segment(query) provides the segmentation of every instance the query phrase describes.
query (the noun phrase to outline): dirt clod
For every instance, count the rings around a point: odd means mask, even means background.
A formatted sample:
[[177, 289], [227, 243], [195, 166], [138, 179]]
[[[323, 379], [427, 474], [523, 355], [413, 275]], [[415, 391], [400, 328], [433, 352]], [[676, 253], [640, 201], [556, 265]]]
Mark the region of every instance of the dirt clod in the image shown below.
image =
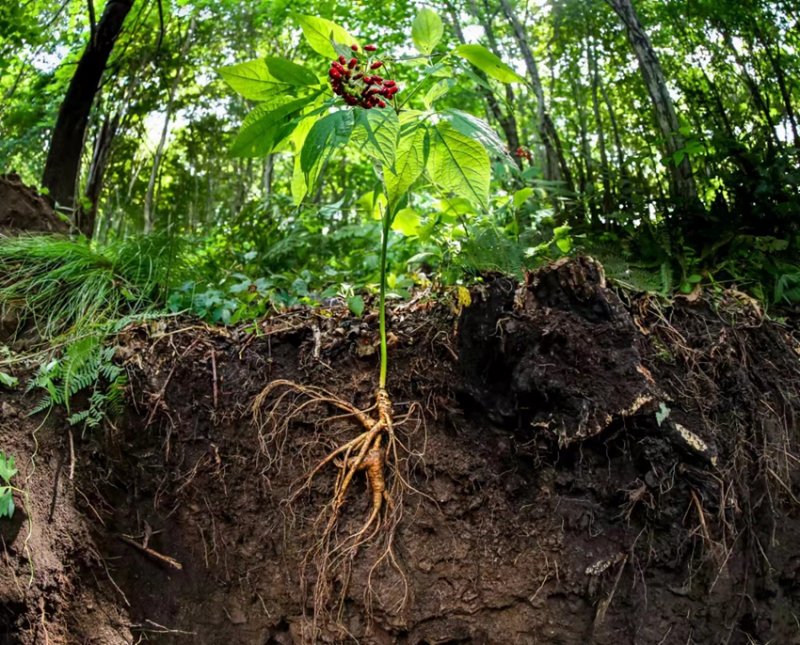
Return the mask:
[[15, 235], [21, 232], [34, 232], [67, 233], [69, 229], [68, 225], [57, 216], [48, 200], [33, 189], [24, 185], [18, 175], [12, 173], [0, 176], [0, 234]]

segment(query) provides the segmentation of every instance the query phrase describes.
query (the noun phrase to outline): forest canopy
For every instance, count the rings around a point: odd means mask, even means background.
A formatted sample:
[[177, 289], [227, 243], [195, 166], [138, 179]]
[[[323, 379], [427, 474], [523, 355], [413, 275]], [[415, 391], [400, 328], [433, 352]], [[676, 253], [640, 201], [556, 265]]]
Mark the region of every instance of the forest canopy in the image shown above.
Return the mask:
[[[492, 181], [485, 202], [467, 199], [456, 183], [433, 191], [431, 177], [423, 175], [393, 219], [388, 244], [389, 289], [397, 297], [432, 278], [451, 283], [491, 269], [514, 274], [562, 254], [585, 251], [602, 260], [611, 274], [634, 287], [668, 293], [720, 285], [749, 291], [769, 305], [800, 302], [800, 270], [797, 266], [800, 140], [797, 105], [800, 95], [800, 4], [784, 0], [548, 0], [471, 0], [436, 3], [212, 2], [133, 0], [33, 2], [0, 6], [0, 168], [49, 193], [77, 232], [101, 246], [146, 234], [164, 235], [192, 249], [190, 279], [170, 284], [165, 293], [174, 309], [188, 308], [225, 322], [278, 306], [339, 295], [348, 298], [378, 282], [380, 176], [365, 145], [344, 145], [315, 170], [321, 178], [298, 199], [291, 142], [271, 140], [253, 114], [267, 97], [241, 91], [225, 72], [249, 61], [283, 60], [319, 83], [320, 94], [301, 96], [297, 108], [335, 98], [326, 74], [337, 53], [329, 43], [315, 44], [303, 16], [330, 22], [362, 44], [373, 44], [397, 73], [399, 92], [390, 109], [400, 115], [458, 113], [486, 121]], [[432, 29], [436, 38], [419, 46]]]

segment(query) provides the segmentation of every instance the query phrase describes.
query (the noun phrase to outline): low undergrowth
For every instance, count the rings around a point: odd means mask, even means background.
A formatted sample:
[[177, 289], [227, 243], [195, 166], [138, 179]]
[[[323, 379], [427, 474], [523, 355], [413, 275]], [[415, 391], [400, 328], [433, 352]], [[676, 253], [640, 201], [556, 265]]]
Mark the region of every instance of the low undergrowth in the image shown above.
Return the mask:
[[124, 328], [136, 321], [165, 315], [164, 306], [170, 283], [186, 270], [177, 240], [162, 236], [139, 238], [105, 246], [94, 245], [86, 240], [42, 235], [0, 238], [0, 314], [11, 326], [9, 345], [18, 349], [2, 361], [2, 369], [29, 371], [36, 366], [26, 388], [42, 393], [30, 415], [61, 405], [67, 411], [69, 424], [89, 428], [97, 428], [106, 416], [121, 411], [127, 379], [122, 368], [115, 364], [113, 339]]

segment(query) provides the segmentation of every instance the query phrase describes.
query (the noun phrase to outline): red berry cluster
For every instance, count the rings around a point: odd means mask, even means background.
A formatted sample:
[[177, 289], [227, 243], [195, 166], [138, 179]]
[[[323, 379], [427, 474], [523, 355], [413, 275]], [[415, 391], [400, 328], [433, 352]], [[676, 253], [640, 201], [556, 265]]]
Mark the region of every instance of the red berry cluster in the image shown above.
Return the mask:
[[528, 160], [528, 162], [532, 162], [533, 158], [532, 154], [530, 150], [521, 146], [519, 146], [516, 150], [514, 154], [518, 159], [522, 160], [523, 158]]
[[[340, 55], [337, 60], [332, 61], [329, 71], [330, 83], [335, 94], [342, 97], [348, 105], [370, 109], [376, 107], [385, 108], [387, 104], [400, 89], [394, 80], [385, 79], [378, 75], [373, 73], [384, 65], [380, 60], [362, 62], [355, 56], [348, 60], [344, 55]], [[363, 49], [367, 52], [375, 52], [378, 48], [374, 45], [366, 45]], [[358, 45], [354, 44], [350, 48], [356, 55], [359, 50]]]

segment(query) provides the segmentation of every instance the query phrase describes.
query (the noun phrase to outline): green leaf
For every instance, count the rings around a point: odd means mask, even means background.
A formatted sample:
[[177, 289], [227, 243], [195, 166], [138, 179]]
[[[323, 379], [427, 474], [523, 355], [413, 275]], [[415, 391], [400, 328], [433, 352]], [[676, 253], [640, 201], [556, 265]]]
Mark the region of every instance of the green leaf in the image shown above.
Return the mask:
[[270, 74], [277, 80], [291, 85], [302, 86], [309, 86], [318, 84], [319, 80], [315, 74], [306, 68], [281, 57], [266, 56], [264, 60]]
[[0, 480], [7, 484], [11, 484], [11, 478], [15, 476], [18, 472], [15, 466], [15, 460], [13, 456], [6, 456], [4, 453], [0, 452]]
[[496, 156], [510, 158], [505, 144], [494, 129], [485, 121], [466, 112], [455, 109], [449, 109], [444, 111], [444, 116], [456, 130], [478, 142], [491, 153]]
[[300, 162], [300, 155], [296, 155], [294, 158], [292, 179], [290, 187], [294, 205], [297, 206], [301, 204], [307, 193], [308, 189], [305, 176], [302, 170]]
[[473, 203], [467, 199], [459, 197], [440, 199], [436, 207], [445, 215], [455, 216], [471, 214], [475, 214], [475, 209]]
[[395, 163], [397, 148], [397, 141], [400, 130], [400, 124], [396, 112], [390, 107], [382, 109], [355, 110], [355, 125], [352, 138], [352, 143], [360, 148], [367, 154], [376, 159], [386, 167], [393, 168]]
[[308, 105], [312, 97], [304, 97], [297, 99], [283, 96], [289, 100], [276, 108], [274, 101], [258, 106], [247, 115], [230, 149], [230, 154], [235, 157], [252, 157], [263, 156], [270, 152], [275, 144], [286, 136], [291, 116]]
[[265, 59], [257, 59], [246, 62], [221, 68], [218, 72], [230, 87], [245, 98], [251, 100], [259, 101], [275, 99], [276, 94], [296, 90], [298, 84], [277, 79], [271, 72]]
[[312, 111], [311, 113], [307, 113], [302, 116], [292, 131], [282, 140], [277, 142], [272, 152], [280, 152], [293, 151], [298, 152], [302, 149], [306, 136], [320, 116]]
[[465, 197], [482, 208], [488, 207], [491, 166], [489, 157], [483, 145], [455, 129], [449, 122], [441, 121], [431, 128], [430, 152], [427, 164], [428, 173], [432, 181], [444, 190]]
[[660, 427], [669, 416], [671, 412], [670, 408], [663, 402], [661, 402], [658, 409], [655, 414], [657, 425]]
[[553, 228], [553, 234], [555, 239], [564, 239], [569, 237], [572, 229], [570, 225], [566, 224]]
[[562, 253], [566, 254], [570, 252], [572, 248], [572, 239], [569, 237], [562, 237], [564, 238], [559, 238], [555, 240], [556, 245]]
[[455, 80], [447, 78], [449, 79], [442, 79], [438, 81], [428, 89], [422, 100], [426, 108], [430, 109], [433, 103], [440, 98], [446, 95], [454, 84]]
[[425, 167], [428, 154], [429, 143], [427, 127], [420, 124], [416, 124], [407, 131], [403, 133], [397, 147], [395, 167], [384, 170], [384, 180], [392, 210], [421, 175]]
[[418, 51], [425, 55], [430, 54], [443, 37], [443, 24], [441, 19], [435, 11], [424, 7], [416, 16], [412, 26], [412, 39]]
[[365, 305], [364, 301], [362, 297], [358, 295], [347, 298], [348, 307], [352, 314], [357, 317], [361, 317], [365, 309]]
[[346, 145], [350, 138], [354, 124], [353, 110], [339, 110], [320, 119], [313, 125], [306, 138], [300, 156], [300, 165], [305, 177], [307, 188], [310, 189], [315, 185], [320, 172], [325, 162], [337, 148]]
[[0, 370], [0, 385], [10, 389], [16, 387], [20, 383], [18, 378], [4, 372]]
[[359, 44], [357, 40], [348, 33], [344, 28], [329, 20], [315, 16], [305, 15], [300, 15], [296, 18], [310, 47], [317, 53], [330, 59], [336, 58], [338, 54], [332, 42], [340, 43], [349, 46], [353, 44]]
[[12, 492], [9, 487], [0, 487], [0, 518], [6, 517], [10, 519], [14, 516], [15, 506]]
[[513, 202], [514, 208], [519, 209], [531, 196], [534, 192], [534, 189], [530, 187], [525, 187], [515, 192], [513, 196]]
[[494, 54], [483, 46], [476, 44], [463, 44], [456, 47], [454, 51], [457, 55], [463, 58], [492, 78], [504, 83], [523, 83], [526, 81], [521, 76]]
[[408, 208], [404, 208], [397, 212], [392, 223], [392, 229], [403, 234], [405, 236], [413, 236], [418, 234], [420, 228], [421, 220], [420, 216], [414, 209]]

